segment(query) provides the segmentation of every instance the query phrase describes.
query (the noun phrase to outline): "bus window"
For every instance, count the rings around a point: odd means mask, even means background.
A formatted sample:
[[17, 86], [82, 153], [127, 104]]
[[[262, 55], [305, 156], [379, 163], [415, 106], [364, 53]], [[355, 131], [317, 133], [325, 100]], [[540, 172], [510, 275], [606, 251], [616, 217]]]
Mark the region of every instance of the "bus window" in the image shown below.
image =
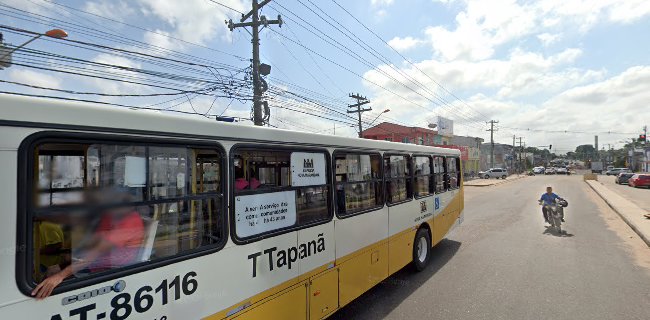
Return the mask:
[[434, 193], [433, 180], [433, 176], [431, 168], [431, 158], [427, 156], [414, 156], [414, 177], [415, 181], [414, 186], [414, 194], [416, 198], [421, 197], [427, 196]]
[[338, 151], [335, 156], [336, 174], [337, 212], [341, 215], [348, 215], [380, 207], [383, 205], [382, 188], [381, 159], [380, 155], [375, 154], [342, 153]]
[[446, 191], [445, 182], [445, 164], [444, 157], [438, 156], [433, 156], [433, 165], [435, 180], [434, 178], [435, 184], [435, 193], [442, 193]]
[[407, 155], [390, 155], [384, 157], [384, 168], [386, 183], [386, 189], [387, 203], [391, 204], [405, 201], [411, 199], [412, 195], [410, 167], [410, 157]]
[[448, 178], [449, 189], [455, 189], [459, 187], [460, 175], [460, 163], [458, 158], [454, 157], [447, 157], [446, 160], [447, 160]]
[[325, 153], [320, 151], [284, 150], [266, 150], [262, 148], [247, 148], [238, 148], [233, 151], [233, 166], [235, 173], [235, 201], [234, 210], [236, 225], [236, 234], [238, 238], [244, 239], [284, 230], [294, 229], [328, 220], [330, 216], [328, 204], [329, 193], [327, 157]]
[[33, 241], [32, 253], [27, 257], [33, 282], [42, 284], [38, 296], [51, 294], [45, 288], [72, 281], [122, 269], [136, 264], [158, 261], [202, 248], [213, 248], [225, 239], [221, 189], [222, 153], [211, 149], [207, 149], [102, 143], [47, 143], [36, 146], [33, 152], [35, 162], [31, 185], [32, 205], [28, 205]]

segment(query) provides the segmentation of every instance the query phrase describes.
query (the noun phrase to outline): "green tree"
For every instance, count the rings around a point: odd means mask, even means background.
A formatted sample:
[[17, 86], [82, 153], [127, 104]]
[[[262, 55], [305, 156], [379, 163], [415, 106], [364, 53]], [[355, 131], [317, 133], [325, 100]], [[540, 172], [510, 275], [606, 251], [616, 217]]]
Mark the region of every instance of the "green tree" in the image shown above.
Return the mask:
[[593, 145], [589, 144], [585, 144], [587, 145], [580, 145], [576, 147], [576, 151], [575, 152], [580, 160], [588, 160], [593, 159], [594, 155], [595, 155], [596, 151]]

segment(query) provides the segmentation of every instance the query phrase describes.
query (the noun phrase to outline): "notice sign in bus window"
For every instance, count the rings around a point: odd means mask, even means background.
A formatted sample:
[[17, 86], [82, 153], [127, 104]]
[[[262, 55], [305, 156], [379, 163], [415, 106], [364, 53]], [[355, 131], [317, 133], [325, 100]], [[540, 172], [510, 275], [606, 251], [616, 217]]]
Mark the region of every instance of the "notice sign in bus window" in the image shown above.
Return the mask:
[[295, 191], [278, 192], [240, 196], [235, 197], [235, 209], [236, 231], [238, 236], [243, 238], [274, 230], [291, 226], [296, 223], [296, 218]]
[[326, 184], [326, 167], [325, 154], [321, 153], [315, 153], [293, 152], [291, 155], [292, 186], [300, 186], [321, 185]]

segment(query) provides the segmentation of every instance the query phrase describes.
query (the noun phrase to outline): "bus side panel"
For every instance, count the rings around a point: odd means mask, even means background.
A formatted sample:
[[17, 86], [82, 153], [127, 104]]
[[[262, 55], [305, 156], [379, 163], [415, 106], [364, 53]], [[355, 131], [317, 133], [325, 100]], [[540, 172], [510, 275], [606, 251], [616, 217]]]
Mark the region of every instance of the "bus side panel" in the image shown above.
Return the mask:
[[307, 300], [307, 286], [304, 284], [299, 284], [292, 288], [267, 301], [256, 307], [252, 308], [231, 319], [244, 320], [272, 319], [293, 320], [303, 320], [308, 318], [306, 303], [299, 303]]
[[[306, 243], [322, 237], [325, 251], [321, 252], [307, 260], [300, 260], [301, 281], [308, 279], [309, 288], [308, 303], [310, 313], [310, 319], [320, 319], [324, 317], [338, 309], [339, 287], [338, 270], [335, 265], [335, 254], [334, 221], [322, 225], [316, 226], [298, 231], [299, 237], [299, 243]], [[300, 301], [295, 301], [296, 305]]]
[[389, 207], [389, 231], [390, 235], [389, 242], [389, 274], [396, 272], [412, 261], [413, 243], [418, 226], [432, 218], [434, 211], [434, 197], [430, 196], [425, 198], [417, 199], [401, 204]]
[[[16, 236], [16, 201], [17, 195], [16, 190], [17, 172], [16, 168], [17, 164], [16, 151], [0, 151], [0, 180], [4, 184], [0, 193], [0, 203], [2, 203], [2, 211], [0, 211], [0, 225], [5, 226], [0, 234], [0, 238], [2, 258], [0, 261], [0, 280], [3, 284], [0, 288], [0, 306], [25, 297], [21, 295], [16, 287], [15, 272]], [[6, 319], [19, 317], [20, 313], [12, 314], [6, 314], [1, 306], [0, 308], [0, 315]], [[0, 130], [2, 134], [8, 133], [7, 130]], [[26, 314], [22, 313], [23, 317]], [[2, 147], [5, 147], [3, 143]]]
[[346, 261], [339, 265], [339, 279], [340, 283], [339, 288], [339, 297], [340, 305], [343, 306], [350, 302], [383, 280], [388, 277], [388, 241], [383, 241], [378, 244], [373, 245], [367, 248], [353, 258]]
[[455, 190], [451, 190], [437, 195], [436, 196], [440, 205], [436, 207], [433, 223], [432, 245], [434, 245], [441, 241], [446, 236], [454, 222], [455, 222], [459, 214], [459, 199], [461, 196], [460, 188]]
[[346, 304], [388, 276], [388, 244], [386, 240], [388, 236], [388, 208], [382, 209], [335, 221], [337, 264], [340, 270], [339, 279], [339, 301], [341, 306]]

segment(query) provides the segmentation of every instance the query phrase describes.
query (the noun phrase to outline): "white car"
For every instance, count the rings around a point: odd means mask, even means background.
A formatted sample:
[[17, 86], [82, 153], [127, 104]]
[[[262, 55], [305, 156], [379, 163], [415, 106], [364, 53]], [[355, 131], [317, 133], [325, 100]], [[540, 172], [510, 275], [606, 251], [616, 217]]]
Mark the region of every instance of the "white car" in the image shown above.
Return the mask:
[[568, 174], [568, 171], [566, 167], [558, 167], [556, 170], [556, 174]]
[[611, 168], [613, 169], [609, 169], [606, 173], [607, 176], [612, 175], [616, 176], [620, 173], [629, 173], [633, 172], [629, 169], [627, 168]]
[[492, 178], [500, 178], [504, 179], [506, 178], [508, 174], [506, 169], [498, 168], [493, 168], [491, 169], [487, 169], [489, 170], [479, 172], [479, 177], [487, 179]]
[[533, 173], [536, 174], [544, 174], [545, 170], [545, 168], [540, 166], [541, 167], [534, 167], [533, 169]]

